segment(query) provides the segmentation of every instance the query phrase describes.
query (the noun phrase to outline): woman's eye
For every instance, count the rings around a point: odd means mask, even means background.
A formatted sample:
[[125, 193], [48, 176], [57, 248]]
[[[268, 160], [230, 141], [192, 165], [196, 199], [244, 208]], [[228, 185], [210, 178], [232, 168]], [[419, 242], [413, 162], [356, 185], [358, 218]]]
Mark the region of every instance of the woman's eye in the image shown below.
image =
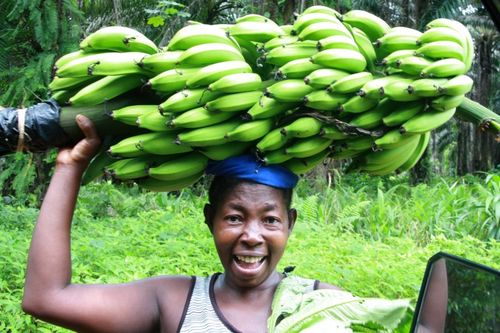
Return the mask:
[[233, 222], [237, 222], [241, 221], [241, 218], [238, 216], [227, 216], [226, 219], [227, 221], [231, 222], [235, 223]]
[[279, 220], [277, 218], [273, 217], [267, 217], [265, 220], [266, 223], [270, 224], [274, 224], [279, 222]]

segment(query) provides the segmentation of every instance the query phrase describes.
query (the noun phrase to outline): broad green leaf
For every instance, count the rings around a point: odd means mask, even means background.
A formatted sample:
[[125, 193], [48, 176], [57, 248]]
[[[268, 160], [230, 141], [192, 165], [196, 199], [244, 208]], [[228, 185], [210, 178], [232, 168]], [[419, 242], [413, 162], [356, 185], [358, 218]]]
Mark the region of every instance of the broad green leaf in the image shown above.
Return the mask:
[[165, 19], [161, 16], [153, 16], [155, 17], [150, 17], [147, 22], [148, 25], [151, 25], [156, 28], [156, 27], [163, 26], [165, 21]]

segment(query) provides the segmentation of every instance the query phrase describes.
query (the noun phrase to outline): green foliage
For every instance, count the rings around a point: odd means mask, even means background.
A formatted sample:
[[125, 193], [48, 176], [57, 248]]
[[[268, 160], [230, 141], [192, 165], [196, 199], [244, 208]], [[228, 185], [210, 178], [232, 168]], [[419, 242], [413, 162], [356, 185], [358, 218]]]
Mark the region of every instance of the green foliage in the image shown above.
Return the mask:
[[[446, 251], [499, 269], [500, 259], [500, 242], [494, 239], [486, 240], [481, 223], [498, 215], [498, 196], [498, 175], [488, 175], [485, 179], [469, 177], [459, 180], [440, 180], [431, 184], [409, 188], [405, 179], [396, 177], [380, 178], [344, 176], [335, 189], [323, 189], [320, 184], [301, 183], [295, 195], [293, 205], [298, 209], [299, 218], [290, 238], [287, 250], [279, 266], [280, 270], [287, 266], [296, 266], [294, 274], [330, 283], [361, 297], [410, 298], [415, 302], [428, 258], [438, 251]], [[203, 222], [202, 208], [206, 200], [206, 191], [200, 186], [176, 194], [144, 192], [135, 186], [129, 187], [104, 182], [91, 184], [81, 189], [72, 230], [73, 283], [114, 283], [130, 281], [163, 274], [206, 275], [222, 270], [208, 229]], [[23, 332], [66, 332], [22, 314], [20, 307], [29, 241], [39, 210], [15, 202], [11, 204], [0, 203], [0, 327], [0, 331]], [[476, 228], [469, 228], [469, 235], [464, 230], [474, 215]]]
[[391, 236], [400, 237], [411, 235], [417, 242], [426, 243], [436, 234], [443, 234], [451, 238], [463, 237], [469, 235], [485, 240], [490, 238], [499, 239], [499, 222], [496, 214], [500, 213], [498, 193], [500, 178], [496, 175], [491, 175], [484, 179], [474, 176], [446, 180], [442, 178], [434, 178], [431, 185], [419, 184], [413, 187], [408, 185], [408, 181], [405, 175], [383, 177], [374, 177], [358, 174], [352, 174], [338, 178], [338, 186], [320, 190], [304, 180], [297, 189], [298, 196], [306, 198], [302, 201], [298, 201], [296, 205], [306, 221], [315, 221], [319, 223], [333, 225], [340, 231], [359, 233], [370, 239], [384, 239]]

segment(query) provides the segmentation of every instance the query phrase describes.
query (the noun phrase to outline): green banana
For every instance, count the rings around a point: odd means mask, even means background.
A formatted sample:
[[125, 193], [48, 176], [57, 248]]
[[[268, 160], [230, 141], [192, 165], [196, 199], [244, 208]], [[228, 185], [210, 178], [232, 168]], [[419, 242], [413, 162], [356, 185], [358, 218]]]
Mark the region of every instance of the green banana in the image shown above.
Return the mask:
[[236, 112], [245, 111], [249, 109], [256, 103], [261, 99], [262, 93], [261, 91], [250, 91], [248, 92], [236, 93], [232, 94], [224, 95], [206, 103], [205, 108], [210, 111], [214, 112], [218, 111], [223, 112]]
[[103, 58], [107, 58], [112, 57], [119, 54], [118, 52], [107, 52], [103, 53], [93, 53], [85, 54], [64, 64], [57, 68], [55, 75], [60, 78], [79, 77], [86, 77], [92, 74], [91, 71], [89, 74], [89, 66], [92, 66], [100, 62]]
[[204, 105], [208, 102], [217, 98], [222, 94], [215, 92], [209, 91], [205, 89], [185, 89], [178, 92], [171, 96], [164, 102], [159, 105], [159, 109], [161, 113], [178, 113], [193, 109]]
[[298, 35], [300, 40], [311, 40], [318, 41], [327, 37], [338, 35], [344, 36], [348, 38], [352, 38], [349, 32], [341, 23], [323, 22], [316, 22], [318, 23], [313, 23], [303, 29]]
[[319, 134], [319, 136], [324, 137], [322, 138], [337, 140], [342, 140], [348, 138], [348, 135], [342, 132], [337, 128], [333, 126], [323, 126]]
[[137, 118], [142, 115], [155, 111], [158, 112], [158, 105], [132, 105], [125, 107], [119, 109], [113, 110], [110, 115], [114, 119], [112, 120], [118, 121], [124, 123], [128, 125], [137, 126]]
[[347, 101], [340, 106], [340, 111], [344, 113], [359, 113], [364, 112], [369, 110], [378, 104], [378, 100], [374, 99], [366, 98], [356, 95], [347, 100]]
[[397, 66], [398, 61], [399, 61], [404, 58], [408, 57], [415, 56], [415, 51], [414, 49], [406, 50], [408, 49], [404, 49], [402, 50], [397, 50], [384, 57], [382, 61], [381, 60], [381, 65], [388, 66]]
[[212, 83], [226, 76], [231, 74], [244, 73], [253, 73], [251, 68], [245, 61], [237, 60], [235, 61], [226, 61], [213, 64], [204, 67], [198, 70], [198, 72], [189, 78], [186, 83], [188, 87], [192, 88], [196, 87], [207, 86]]
[[419, 36], [412, 35], [405, 32], [399, 32], [389, 33], [385, 35], [380, 38], [374, 43], [375, 49], [379, 57], [384, 57], [398, 50], [418, 49], [417, 41]]
[[202, 147], [197, 148], [198, 151], [208, 157], [209, 159], [218, 161], [227, 159], [227, 158], [240, 155], [247, 151], [251, 147], [253, 146], [253, 142], [230, 142], [223, 144], [214, 146]]
[[261, 57], [261, 53], [259, 51], [258, 46], [254, 43], [237, 38], [234, 38], [240, 46], [242, 54], [244, 58], [246, 63], [252, 67], [253, 71], [259, 74], [262, 74], [261, 71], [267, 68], [266, 64], [262, 64], [262, 68], [257, 66], [258, 59]]
[[105, 27], [100, 29], [86, 37], [80, 44], [80, 49], [87, 51], [105, 51], [105, 50], [121, 52], [143, 52], [149, 54], [153, 54], [158, 52], [158, 49], [154, 43], [138, 31], [130, 28], [119, 26], [113, 26], [111, 27]]
[[305, 14], [314, 13], [321, 13], [326, 14], [340, 18], [341, 16], [341, 14], [337, 11], [329, 7], [324, 6], [320, 5], [314, 5], [305, 9], [302, 14], [305, 15]]
[[417, 55], [422, 55], [432, 59], [451, 58], [455, 58], [463, 62], [465, 55], [464, 50], [461, 45], [455, 42], [449, 41], [435, 41], [423, 45], [415, 51]]
[[147, 155], [138, 157], [119, 160], [109, 165], [105, 169], [107, 174], [110, 174], [113, 178], [121, 180], [127, 180], [136, 179], [148, 176], [148, 171], [147, 171], [150, 167], [166, 161], [166, 157], [158, 156]]
[[185, 178], [180, 179], [168, 180], [160, 180], [149, 177], [135, 181], [137, 185], [148, 190], [152, 191], [163, 192], [178, 191], [195, 183], [203, 176], [204, 172], [199, 173]]
[[138, 65], [142, 68], [157, 75], [165, 71], [170, 70], [176, 68], [176, 65], [183, 51], [166, 51], [164, 52], [156, 53], [143, 58]]
[[363, 55], [359, 52], [351, 50], [341, 49], [327, 49], [311, 56], [311, 61], [316, 64], [320, 65], [324, 67], [337, 69], [344, 70], [350, 72], [355, 73], [363, 71], [366, 67], [367, 63]]
[[187, 145], [195, 147], [203, 147], [217, 145], [226, 143], [228, 141], [225, 137], [226, 134], [234, 129], [241, 124], [242, 124], [242, 120], [230, 120], [225, 122], [205, 127], [182, 132], [178, 134], [177, 139], [177, 143], [183, 145]]
[[464, 95], [446, 96], [446, 95], [434, 99], [430, 102], [431, 107], [439, 111], [445, 111], [454, 108], [458, 107], [463, 101], [465, 97]]
[[65, 78], [55, 77], [49, 85], [48, 88], [53, 92], [59, 90], [68, 90], [77, 89], [89, 84], [90, 83], [94, 82], [100, 78], [98, 77], [91, 77], [88, 76], [84, 77], [71, 77]]
[[[392, 101], [395, 105], [389, 108], [392, 112], [388, 115], [383, 118], [383, 122], [385, 125], [390, 127], [399, 126], [417, 114], [421, 112], [426, 108], [425, 104], [420, 101], [408, 102], [398, 102]], [[392, 100], [386, 99], [390, 102]]]
[[345, 77], [339, 79], [330, 85], [327, 89], [330, 92], [343, 94], [347, 94], [352, 93], [357, 91], [361, 88], [368, 82], [373, 80], [373, 75], [369, 72], [358, 72], [360, 73], [351, 74]]
[[178, 145], [176, 142], [177, 137], [176, 137], [175, 133], [165, 132], [151, 132], [151, 137], [145, 140], [140, 143], [140, 147], [147, 153], [157, 155], [172, 155], [184, 153], [193, 151], [190, 146]]
[[364, 84], [361, 88], [358, 93], [359, 96], [374, 99], [381, 99], [384, 95], [384, 88], [388, 85], [394, 82], [403, 82], [409, 85], [414, 80], [404, 75], [400, 74], [391, 75], [377, 78], [376, 78]]
[[414, 94], [410, 87], [411, 87], [407, 82], [403, 81], [395, 81], [386, 85], [383, 90], [384, 92], [384, 96], [392, 100], [401, 102], [414, 101], [421, 98], [416, 94]]
[[291, 36], [285, 35], [283, 36], [279, 36], [272, 39], [264, 43], [263, 48], [267, 52], [275, 48], [280, 47], [287, 45], [292, 44], [298, 41], [298, 36]]
[[147, 129], [151, 131], [166, 132], [172, 131], [172, 129], [167, 126], [168, 118], [160, 113], [158, 109], [155, 110], [140, 116], [137, 119], [137, 123], [138, 127]]
[[77, 90], [70, 89], [68, 90], [59, 90], [52, 93], [51, 94], [51, 98], [55, 100], [60, 104], [69, 104], [69, 100], [79, 91]]
[[354, 27], [352, 29], [352, 33], [354, 40], [358, 47], [359, 51], [365, 58], [367, 62], [367, 67], [371, 73], [376, 70], [377, 59], [377, 55], [374, 47], [369, 38], [363, 31], [359, 29]]
[[275, 48], [266, 53], [263, 57], [263, 62], [271, 64], [280, 67], [284, 65], [293, 60], [307, 58], [312, 56], [318, 52], [315, 42], [309, 44], [305, 43], [295, 42], [297, 43], [290, 44]]
[[418, 96], [421, 97], [435, 97], [443, 94], [441, 86], [449, 80], [446, 79], [420, 79], [416, 80], [410, 84], [408, 89]]
[[194, 75], [199, 69], [197, 68], [177, 68], [175, 69], [168, 70], [150, 79], [146, 85], [151, 87], [154, 90], [158, 92], [171, 93], [182, 89], [186, 87], [186, 83], [188, 79]]
[[398, 169], [399, 172], [402, 172], [407, 171], [414, 167], [416, 164], [420, 159], [424, 153], [429, 143], [431, 134], [429, 133], [431, 132], [426, 132], [421, 135], [420, 134], [420, 139], [418, 144], [415, 150], [405, 163], [402, 164]]
[[365, 164], [359, 169], [375, 174], [381, 174], [382, 171], [392, 172], [398, 168], [409, 159], [409, 158], [415, 150], [420, 140], [420, 135], [412, 135], [410, 139], [403, 144], [395, 148], [378, 151], [374, 151], [370, 152], [363, 157]]
[[466, 48], [466, 43], [464, 37], [459, 34], [453, 29], [446, 27], [436, 27], [426, 30], [418, 40], [418, 44], [424, 44], [439, 41], [449, 41], [457, 43], [463, 47], [461, 48]]
[[274, 150], [269, 152], [265, 154], [262, 160], [263, 160], [264, 164], [268, 165], [271, 164], [279, 164], [287, 161], [293, 158], [291, 157], [293, 156], [287, 155], [284, 148], [279, 148], [281, 149]]
[[207, 89], [210, 91], [217, 93], [235, 93], [252, 91], [259, 90], [262, 86], [262, 81], [259, 75], [254, 73], [238, 73], [236, 74], [232, 74], [225, 76], [214, 82], [209, 85]]
[[395, 67], [401, 70], [405, 73], [415, 76], [420, 75], [423, 70], [433, 64], [431, 60], [418, 56], [408, 56], [410, 57], [405, 57], [397, 61]]
[[229, 112], [213, 112], [209, 111], [202, 107], [198, 107], [191, 110], [186, 111], [176, 116], [168, 122], [168, 126], [176, 128], [200, 128], [212, 125], [223, 122], [233, 117], [233, 114]]
[[178, 64], [182, 66], [188, 66], [199, 67], [227, 61], [244, 61], [244, 58], [239, 50], [232, 46], [220, 43], [208, 43], [194, 46], [183, 52], [179, 59]]
[[138, 64], [149, 54], [137, 52], [126, 52], [122, 53], [102, 53], [103, 57], [96, 63], [88, 66], [87, 71], [88, 75], [109, 76], [113, 75], [136, 74], [148, 74], [148, 71], [145, 70]]
[[358, 28], [364, 32], [369, 38], [373, 42], [382, 37], [382, 36], [390, 31], [390, 27], [385, 21], [378, 17], [368, 12], [361, 10], [351, 10], [342, 16], [342, 21], [354, 27]]
[[440, 87], [440, 88], [445, 95], [453, 96], [462, 95], [466, 94], [472, 89], [473, 81], [469, 76], [465, 75], [459, 75], [450, 79]]
[[426, 28], [443, 27], [450, 28], [456, 31], [458, 36], [462, 36], [463, 40], [461, 44], [465, 52], [464, 67], [462, 74], [466, 73], [471, 68], [474, 55], [474, 43], [470, 33], [464, 25], [457, 21], [443, 18], [439, 18], [432, 21], [427, 24]]
[[261, 22], [275, 24], [275, 22], [266, 17], [262, 15], [256, 14], [248, 14], [241, 17], [238, 17], [235, 21], [236, 23], [247, 22]]
[[269, 131], [273, 129], [274, 121], [271, 117], [267, 119], [256, 120], [252, 121], [243, 123], [232, 130], [226, 134], [226, 138], [232, 141], [248, 142], [257, 140], [266, 135]]
[[440, 111], [436, 110], [432, 109], [420, 113], [410, 119], [403, 124], [400, 129], [401, 133], [416, 134], [422, 134], [429, 131], [433, 130], [439, 127], [445, 123], [452, 118], [455, 113], [456, 109], [454, 108], [444, 111]]
[[323, 122], [315, 118], [311, 117], [302, 117], [295, 120], [291, 123], [285, 126], [281, 129], [281, 133], [286, 136], [290, 138], [305, 138], [313, 136], [319, 134], [323, 126]]
[[423, 77], [447, 77], [459, 75], [466, 73], [466, 64], [458, 59], [451, 58], [444, 59], [438, 60], [423, 69], [420, 74]]
[[304, 78], [304, 82], [315, 89], [324, 89], [337, 80], [349, 75], [349, 73], [341, 70], [328, 68], [319, 69], [314, 71], [310, 74]]
[[331, 48], [338, 49], [347, 49], [356, 51], [360, 51], [356, 43], [353, 38], [350, 38], [344, 35], [332, 35], [334, 36], [327, 37], [319, 40], [317, 46], [318, 50], [333, 49]]
[[321, 22], [327, 22], [331, 23], [340, 24], [339, 19], [334, 15], [322, 13], [304, 13], [297, 18], [293, 25], [293, 29], [298, 33], [302, 32], [304, 29], [313, 24]]
[[296, 158], [305, 158], [310, 157], [319, 153], [323, 151], [329, 147], [334, 140], [315, 136], [307, 138], [299, 139], [295, 142], [286, 148], [286, 153]]
[[86, 52], [82, 50], [76, 50], [78, 51], [71, 52], [62, 56], [56, 61], [54, 65], [54, 69], [56, 70], [62, 67], [68, 63], [74, 60], [79, 58], [88, 56], [89, 55], [93, 53], [89, 52]]
[[316, 110], [325, 111], [340, 111], [342, 103], [348, 102], [349, 96], [342, 94], [332, 94], [325, 90], [316, 90], [306, 95], [304, 98], [305, 107], [306, 106]]
[[207, 157], [197, 152], [193, 152], [170, 160], [156, 166], [149, 168], [148, 173], [150, 177], [160, 180], [174, 180], [186, 178], [200, 173], [206, 168], [208, 161]]
[[129, 157], [136, 157], [145, 155], [149, 152], [145, 152], [143, 148], [143, 142], [154, 139], [158, 137], [160, 133], [153, 132], [155, 133], [149, 133], [141, 134], [126, 138], [120, 141], [113, 145], [108, 149], [108, 153], [112, 156], [116, 156], [128, 158]]
[[343, 145], [345, 149], [356, 151], [363, 151], [370, 150], [374, 148], [374, 139], [371, 137], [357, 137], [347, 140], [346, 140], [341, 144]]
[[282, 135], [279, 127], [267, 133], [256, 145], [257, 152], [263, 153], [281, 148], [288, 142], [288, 138]]
[[394, 102], [388, 99], [384, 99], [378, 103], [375, 107], [354, 117], [349, 123], [350, 125], [358, 127], [369, 130], [374, 129], [383, 124], [383, 118], [387, 115], [393, 110]]
[[279, 79], [302, 79], [306, 76], [315, 71], [322, 68], [322, 66], [312, 63], [309, 58], [303, 58], [299, 59], [293, 60], [280, 67], [276, 73], [275, 77]]
[[76, 106], [90, 106], [99, 104], [116, 97], [142, 85], [143, 81], [143, 76], [135, 74], [133, 75], [107, 76], [89, 85], [82, 89], [75, 95], [69, 99], [69, 104]]
[[225, 30], [206, 24], [200, 24], [196, 25], [189, 25], [184, 27], [177, 31], [167, 45], [167, 49], [170, 51], [187, 50], [195, 46], [203, 44], [214, 43], [225, 44], [237, 49], [239, 52], [239, 46], [227, 36]]
[[264, 43], [276, 37], [281, 36], [286, 34], [280, 27], [273, 22], [241, 22], [234, 25], [229, 29], [230, 36], [236, 37], [247, 41]]
[[313, 88], [305, 83], [303, 80], [297, 79], [290, 79], [286, 80], [280, 81], [270, 86], [265, 90], [264, 95], [275, 99], [280, 102], [301, 102], [305, 96], [313, 91]]
[[335, 150], [328, 156], [332, 159], [335, 160], [342, 160], [350, 158], [355, 158], [365, 153], [364, 152], [364, 151], [355, 150], [341, 149], [337, 150], [333, 149]]
[[116, 160], [108, 154], [102, 145], [101, 148], [95, 157], [93, 158], [83, 174], [81, 184], [86, 185], [92, 181], [104, 175], [104, 168], [108, 165], [112, 163]]
[[304, 174], [311, 170], [315, 167], [321, 163], [328, 157], [330, 153], [330, 149], [326, 149], [312, 156], [303, 159], [295, 158], [291, 159], [287, 161], [282, 164], [285, 168], [289, 169], [292, 173], [297, 174]]
[[295, 108], [299, 103], [288, 103], [280, 102], [270, 97], [262, 96], [259, 101], [252, 106], [245, 116], [253, 120], [264, 119], [273, 117], [283, 113], [288, 110]]
[[409, 140], [413, 140], [412, 136], [416, 134], [410, 135], [404, 134], [404, 135], [400, 133], [399, 129], [394, 129], [384, 134], [384, 135], [379, 138], [375, 140], [375, 145], [377, 149], [392, 149], [400, 146], [406, 144]]

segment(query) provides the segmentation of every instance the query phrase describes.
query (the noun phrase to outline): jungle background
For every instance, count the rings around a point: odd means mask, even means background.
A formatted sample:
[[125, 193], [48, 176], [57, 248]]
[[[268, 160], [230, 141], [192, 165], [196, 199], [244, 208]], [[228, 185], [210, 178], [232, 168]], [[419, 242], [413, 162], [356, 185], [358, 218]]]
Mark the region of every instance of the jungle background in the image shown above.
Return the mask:
[[[362, 296], [416, 299], [427, 260], [435, 252], [443, 250], [496, 268], [500, 268], [500, 146], [492, 134], [481, 132], [471, 124], [455, 120], [433, 132], [431, 143], [423, 159], [410, 173], [380, 177], [343, 173], [346, 165], [340, 162], [329, 162], [303, 177], [294, 195], [294, 206], [299, 210], [299, 220], [281, 266], [295, 265], [297, 275], [321, 279]], [[500, 108], [499, 33], [480, 1], [450, 0], [383, 1], [365, 0], [324, 1], [288, 0], [195, 0], [191, 1], [137, 0], [6, 0], [0, 4], [0, 106], [24, 107], [47, 99], [53, 64], [58, 57], [75, 50], [83, 37], [103, 26], [122, 25], [137, 29], [161, 46], [166, 45], [170, 37], [189, 20], [212, 24], [234, 22], [235, 18], [250, 13], [262, 14], [281, 24], [293, 23], [294, 15], [308, 6], [322, 4], [344, 13], [352, 9], [363, 9], [380, 16], [392, 26], [406, 26], [423, 30], [426, 23], [437, 17], [453, 18], [466, 25], [474, 38], [476, 55], [470, 74], [475, 83], [469, 97], [496, 111]], [[202, 221], [202, 208], [206, 199], [207, 179], [179, 193], [148, 193], [132, 185], [119, 185], [103, 178], [82, 188], [73, 224], [73, 271], [75, 283], [108, 283], [128, 281], [161, 274], [205, 275], [221, 269], [208, 231]], [[29, 242], [40, 204], [49, 182], [56, 153], [54, 149], [45, 153], [11, 154], [0, 159], [0, 332], [45, 332], [64, 331], [23, 314], [20, 307]]]

